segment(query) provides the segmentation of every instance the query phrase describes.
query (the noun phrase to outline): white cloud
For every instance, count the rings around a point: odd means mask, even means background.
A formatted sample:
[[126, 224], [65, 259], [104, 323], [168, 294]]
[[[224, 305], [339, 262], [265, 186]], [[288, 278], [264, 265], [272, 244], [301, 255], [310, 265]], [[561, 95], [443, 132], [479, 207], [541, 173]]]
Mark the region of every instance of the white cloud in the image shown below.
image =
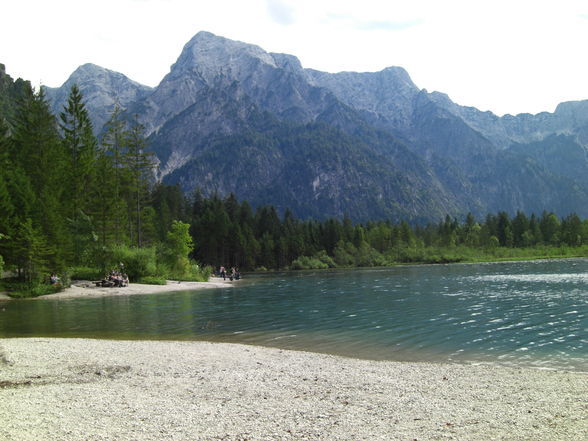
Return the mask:
[[294, 15], [294, 11], [291, 5], [286, 2], [282, 0], [267, 0], [267, 8], [270, 16], [276, 23], [284, 25], [290, 25], [295, 22]]

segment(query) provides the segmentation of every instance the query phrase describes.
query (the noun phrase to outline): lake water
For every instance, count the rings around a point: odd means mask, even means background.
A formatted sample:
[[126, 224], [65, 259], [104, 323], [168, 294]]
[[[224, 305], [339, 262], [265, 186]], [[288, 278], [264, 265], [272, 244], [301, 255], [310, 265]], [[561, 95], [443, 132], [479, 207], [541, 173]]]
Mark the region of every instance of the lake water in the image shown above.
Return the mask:
[[346, 270], [255, 275], [241, 281], [232, 289], [219, 289], [140, 296], [113, 296], [105, 298], [31, 301], [12, 301], [0, 303], [0, 337], [40, 336], [139, 339], [203, 340], [245, 343], [337, 354], [361, 358], [412, 361], [488, 362], [516, 365], [588, 371], [588, 259], [457, 265], [395, 267], [384, 269]]

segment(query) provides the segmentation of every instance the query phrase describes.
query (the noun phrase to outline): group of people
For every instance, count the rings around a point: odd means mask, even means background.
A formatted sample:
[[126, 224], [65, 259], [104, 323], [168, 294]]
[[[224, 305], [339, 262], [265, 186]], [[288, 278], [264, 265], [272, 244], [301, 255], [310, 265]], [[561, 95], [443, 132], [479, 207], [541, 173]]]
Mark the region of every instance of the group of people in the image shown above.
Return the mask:
[[114, 287], [125, 287], [129, 285], [129, 280], [127, 274], [123, 273], [120, 272], [116, 270], [112, 270], [110, 274], [107, 279], [111, 282], [112, 282]]
[[[129, 280], [127, 274], [114, 268], [109, 274], [104, 277], [101, 281], [95, 282], [97, 286], [108, 287], [125, 287], [129, 285]], [[122, 269], [122, 263], [121, 266]]]
[[226, 280], [227, 277], [229, 277], [230, 281], [236, 280], [240, 280], [241, 276], [239, 270], [233, 266], [228, 274], [224, 266], [220, 266], [219, 270], [218, 275], [224, 279], [222, 280]]

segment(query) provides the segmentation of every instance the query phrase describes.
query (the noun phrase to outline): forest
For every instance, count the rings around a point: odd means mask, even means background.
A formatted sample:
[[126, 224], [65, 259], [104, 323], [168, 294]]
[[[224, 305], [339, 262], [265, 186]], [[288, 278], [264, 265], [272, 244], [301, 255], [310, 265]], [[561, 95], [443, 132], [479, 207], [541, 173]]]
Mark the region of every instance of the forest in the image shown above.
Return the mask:
[[[350, 219], [298, 219], [287, 208], [282, 214], [273, 206], [252, 207], [247, 201], [240, 201], [233, 195], [204, 194], [197, 188], [189, 195], [183, 194], [179, 187], [161, 184], [155, 179], [156, 159], [149, 151], [147, 139], [136, 115], [128, 115], [118, 106], [113, 107], [109, 120], [100, 136], [96, 137], [79, 89], [72, 86], [67, 104], [59, 115], [53, 115], [42, 91], [34, 91], [27, 82], [17, 82], [0, 94], [0, 270], [3, 288], [16, 296], [40, 295], [67, 286], [71, 279], [99, 279], [111, 269], [123, 263], [131, 282], [164, 283], [166, 279], [205, 280], [221, 265], [238, 268], [242, 271], [382, 266], [395, 264], [436, 263], [527, 258], [584, 256], [588, 250], [588, 222], [573, 214], [561, 218], [549, 212], [528, 216], [520, 211], [513, 216], [505, 212], [488, 215], [481, 221], [469, 214], [460, 220], [448, 216], [436, 224], [418, 225], [380, 220], [356, 224]], [[47, 283], [50, 274], [58, 274], [62, 283], [57, 287]]]
[[179, 189], [172, 187], [159, 187], [159, 191], [166, 191], [177, 196], [158, 199], [162, 202], [176, 200], [173, 207], [159, 205], [161, 210], [172, 214], [170, 218], [179, 218], [191, 225], [191, 234], [197, 245], [192, 255], [199, 261], [212, 265], [222, 264], [247, 269], [321, 269], [325, 268], [386, 266], [398, 264], [447, 263], [520, 259], [586, 256], [588, 249], [588, 222], [573, 214], [561, 218], [550, 212], [528, 216], [520, 211], [513, 218], [507, 213], [490, 214], [482, 221], [478, 221], [469, 213], [462, 222], [448, 216], [442, 221], [425, 225], [410, 225], [406, 222], [375, 221], [355, 224], [351, 219], [299, 220], [288, 210], [281, 216], [273, 206], [258, 207], [254, 212], [246, 200], [240, 204], [233, 194], [222, 198], [214, 194], [205, 200], [197, 189], [190, 199], [183, 201]]
[[123, 263], [130, 279], [156, 282], [171, 277], [193, 280], [206, 280], [209, 273], [188, 258], [193, 246], [188, 225], [176, 220], [164, 224], [151, 201], [156, 162], [147, 151], [144, 130], [135, 117], [126, 116], [117, 105], [113, 108], [108, 124], [100, 139], [96, 138], [79, 89], [73, 85], [66, 105], [57, 118], [52, 114], [42, 91], [34, 92], [28, 83], [16, 83], [12, 89], [14, 106], [4, 106], [0, 131], [0, 265], [11, 277], [4, 278], [4, 286], [9, 292], [38, 295], [59, 288], [46, 284], [49, 274], [59, 274], [60, 286], [67, 286], [71, 278], [100, 279], [109, 271]]

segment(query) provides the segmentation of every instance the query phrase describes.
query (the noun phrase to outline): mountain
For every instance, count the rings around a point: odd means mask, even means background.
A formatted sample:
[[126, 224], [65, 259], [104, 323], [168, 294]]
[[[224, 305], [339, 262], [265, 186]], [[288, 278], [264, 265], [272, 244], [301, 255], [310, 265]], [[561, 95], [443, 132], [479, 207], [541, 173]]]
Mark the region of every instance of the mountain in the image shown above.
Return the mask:
[[534, 212], [552, 210], [562, 215], [574, 212], [588, 217], [588, 190], [586, 150], [588, 146], [588, 101], [561, 104], [554, 113], [498, 116], [454, 103], [445, 94], [418, 89], [404, 69], [394, 66], [374, 73], [328, 73], [304, 68], [293, 55], [269, 53], [258, 47], [200, 31], [184, 47], [178, 59], [155, 89], [146, 88], [114, 72], [91, 65], [81, 66], [61, 88], [47, 91], [55, 104], [63, 102], [71, 84], [77, 81], [98, 130], [116, 99], [133, 114], [138, 114], [150, 135], [149, 141], [160, 162], [158, 179], [179, 184], [188, 192], [199, 186], [206, 192], [232, 193], [257, 205], [270, 203], [278, 207], [289, 207], [300, 217], [350, 216], [357, 220], [386, 217], [395, 219], [436, 220], [447, 214], [461, 216], [470, 211], [479, 216], [500, 210]]
[[118, 103], [121, 107], [126, 108], [133, 103], [142, 99], [151, 92], [152, 88], [140, 84], [131, 80], [122, 74], [89, 63], [78, 67], [61, 87], [57, 88], [44, 87], [45, 94], [51, 105], [51, 109], [55, 115], [60, 115], [66, 103], [72, 85], [77, 84], [84, 96], [84, 101], [92, 120], [95, 131], [99, 132], [109, 118], [114, 105]]

